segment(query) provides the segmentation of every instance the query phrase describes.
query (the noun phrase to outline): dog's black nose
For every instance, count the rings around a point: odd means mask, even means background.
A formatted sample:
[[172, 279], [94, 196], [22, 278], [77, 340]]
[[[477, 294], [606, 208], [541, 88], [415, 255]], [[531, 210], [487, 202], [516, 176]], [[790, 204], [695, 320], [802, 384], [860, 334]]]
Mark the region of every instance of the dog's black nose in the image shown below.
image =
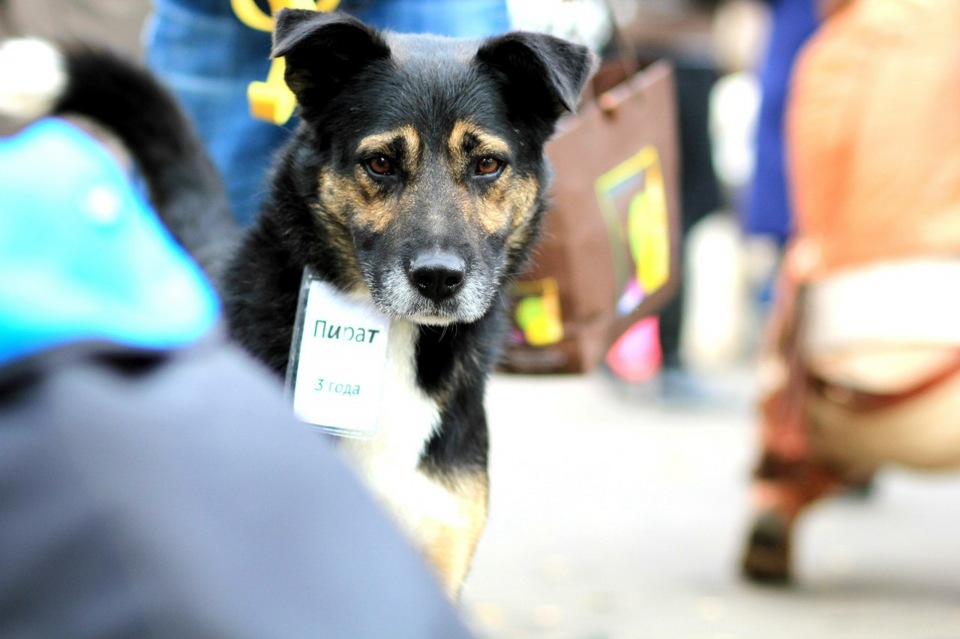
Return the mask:
[[449, 252], [443, 251], [427, 251], [419, 254], [412, 260], [408, 270], [409, 279], [422, 294], [432, 300], [439, 302], [453, 295], [463, 282], [465, 275], [466, 266], [462, 258]]

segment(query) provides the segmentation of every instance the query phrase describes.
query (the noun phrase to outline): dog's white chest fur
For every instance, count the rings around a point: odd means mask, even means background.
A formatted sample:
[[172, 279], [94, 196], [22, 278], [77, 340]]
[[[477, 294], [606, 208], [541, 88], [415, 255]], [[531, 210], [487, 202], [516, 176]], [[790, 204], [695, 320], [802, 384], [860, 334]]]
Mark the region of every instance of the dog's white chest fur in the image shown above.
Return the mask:
[[436, 402], [421, 389], [417, 381], [416, 359], [417, 326], [407, 321], [392, 320], [387, 349], [388, 357], [379, 434], [373, 439], [342, 438], [338, 445], [367, 485], [390, 511], [401, 526], [414, 533], [425, 518], [444, 519], [457, 517], [457, 505], [447, 490], [421, 473], [418, 468], [421, 454], [439, 423], [439, 411]]

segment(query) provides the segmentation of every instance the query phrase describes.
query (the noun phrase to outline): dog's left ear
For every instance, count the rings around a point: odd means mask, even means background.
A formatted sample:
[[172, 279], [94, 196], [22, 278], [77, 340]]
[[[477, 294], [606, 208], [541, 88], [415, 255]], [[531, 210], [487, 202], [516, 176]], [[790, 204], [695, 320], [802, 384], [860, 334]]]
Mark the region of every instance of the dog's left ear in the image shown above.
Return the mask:
[[575, 110], [583, 87], [597, 66], [597, 58], [588, 48], [547, 34], [522, 32], [512, 32], [488, 40], [481, 45], [476, 56], [480, 64], [492, 70], [505, 87], [505, 96], [511, 109], [538, 117], [552, 129], [555, 122], [565, 112]]
[[322, 106], [330, 99], [356, 74], [373, 62], [390, 56], [390, 48], [377, 31], [349, 15], [337, 12], [327, 13], [309, 10], [284, 9], [277, 13], [274, 29], [272, 57], [284, 57], [286, 62], [285, 81], [297, 97], [301, 109], [309, 110]]

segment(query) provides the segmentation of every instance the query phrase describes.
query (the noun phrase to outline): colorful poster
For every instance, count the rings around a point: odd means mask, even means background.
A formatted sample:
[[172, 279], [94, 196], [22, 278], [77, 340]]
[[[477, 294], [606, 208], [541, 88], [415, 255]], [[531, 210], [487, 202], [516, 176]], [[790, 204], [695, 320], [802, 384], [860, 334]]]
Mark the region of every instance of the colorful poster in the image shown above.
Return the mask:
[[617, 310], [622, 315], [627, 315], [639, 306], [642, 301], [666, 284], [670, 273], [670, 246], [667, 201], [659, 154], [654, 146], [646, 146], [636, 154], [597, 179], [595, 183], [596, 195], [609, 232], [619, 295]]

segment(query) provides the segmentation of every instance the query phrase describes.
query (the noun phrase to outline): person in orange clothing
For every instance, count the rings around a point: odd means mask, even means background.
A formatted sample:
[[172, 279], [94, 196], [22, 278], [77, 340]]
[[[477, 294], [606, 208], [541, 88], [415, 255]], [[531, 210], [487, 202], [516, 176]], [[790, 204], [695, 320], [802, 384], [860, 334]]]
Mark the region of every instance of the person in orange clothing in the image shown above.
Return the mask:
[[960, 289], [960, 59], [960, 3], [937, 0], [852, 0], [836, 4], [828, 19], [802, 51], [793, 76], [787, 114], [787, 159], [795, 216], [795, 233], [787, 248], [761, 363], [760, 455], [752, 487], [753, 520], [741, 566], [746, 577], [760, 581], [785, 581], [791, 578], [791, 537], [798, 516], [812, 501], [871, 476], [880, 466], [895, 463], [917, 468], [940, 469], [960, 467], [960, 303], [952, 292]]

